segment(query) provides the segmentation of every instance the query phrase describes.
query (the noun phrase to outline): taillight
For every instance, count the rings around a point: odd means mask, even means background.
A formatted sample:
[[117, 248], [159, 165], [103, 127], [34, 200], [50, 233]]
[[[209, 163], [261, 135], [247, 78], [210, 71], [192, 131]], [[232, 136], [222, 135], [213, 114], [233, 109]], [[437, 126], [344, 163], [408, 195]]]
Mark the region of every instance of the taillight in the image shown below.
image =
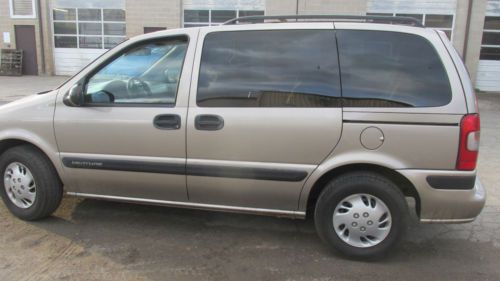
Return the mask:
[[458, 155], [456, 168], [459, 170], [475, 170], [478, 156], [480, 136], [480, 119], [479, 114], [470, 114], [464, 116], [461, 122], [460, 129], [460, 139]]

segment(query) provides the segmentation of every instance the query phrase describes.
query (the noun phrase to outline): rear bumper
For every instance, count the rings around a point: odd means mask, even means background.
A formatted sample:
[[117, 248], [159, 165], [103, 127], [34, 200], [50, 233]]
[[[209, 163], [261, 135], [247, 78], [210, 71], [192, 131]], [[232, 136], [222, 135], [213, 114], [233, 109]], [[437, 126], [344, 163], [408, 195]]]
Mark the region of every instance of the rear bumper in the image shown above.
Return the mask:
[[[483, 208], [486, 200], [486, 192], [475, 172], [427, 170], [399, 170], [399, 172], [412, 182], [418, 193], [420, 205], [420, 221], [424, 223], [463, 223], [473, 221], [479, 214]], [[474, 184], [468, 189], [464, 189], [464, 184], [458, 183], [456, 189], [450, 186], [442, 189], [430, 186], [428, 177], [447, 178], [468, 179], [475, 177]]]

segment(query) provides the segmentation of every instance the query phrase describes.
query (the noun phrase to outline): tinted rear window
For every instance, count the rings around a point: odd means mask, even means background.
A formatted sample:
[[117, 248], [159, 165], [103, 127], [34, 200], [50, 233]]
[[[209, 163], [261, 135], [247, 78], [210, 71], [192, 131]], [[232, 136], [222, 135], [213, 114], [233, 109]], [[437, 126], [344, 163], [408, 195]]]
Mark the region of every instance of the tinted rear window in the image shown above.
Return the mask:
[[217, 32], [208, 34], [205, 39], [200, 68], [197, 97], [197, 106], [208, 107], [335, 107], [340, 105], [340, 86], [338, 64], [334, 30], [274, 30], [272, 31], [253, 31]]
[[431, 107], [447, 105], [451, 100], [452, 96], [450, 84], [444, 67], [436, 51], [425, 38], [409, 34], [394, 32], [347, 30], [339, 30], [337, 34], [341, 71], [342, 88], [345, 107]]

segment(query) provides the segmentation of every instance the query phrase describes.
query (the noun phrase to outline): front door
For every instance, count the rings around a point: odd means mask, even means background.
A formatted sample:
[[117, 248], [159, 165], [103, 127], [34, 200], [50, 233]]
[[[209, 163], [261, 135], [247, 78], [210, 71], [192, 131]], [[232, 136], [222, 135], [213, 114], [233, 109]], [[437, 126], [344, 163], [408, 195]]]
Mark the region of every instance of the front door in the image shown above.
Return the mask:
[[32, 25], [15, 25], [15, 32], [16, 48], [23, 50], [22, 74], [26, 75], [38, 75], [38, 71], [36, 50], [35, 27]]
[[197, 49], [203, 49], [195, 59], [187, 125], [187, 183], [190, 200], [199, 203], [242, 207], [264, 212], [270, 209], [288, 211], [297, 210], [301, 189], [308, 176], [334, 148], [340, 137], [342, 124], [342, 110], [340, 106], [340, 85], [335, 37], [332, 23], [315, 23], [310, 25], [303, 23], [300, 30], [253, 30], [251, 25], [235, 31], [226, 26], [213, 28], [201, 31]]
[[69, 182], [76, 185], [78, 192], [88, 196], [105, 196], [134, 199], [187, 201], [185, 172], [186, 150], [186, 134], [187, 97], [189, 86], [189, 77], [186, 73], [189, 69], [190, 60], [185, 58], [187, 53], [193, 53], [194, 49], [188, 46], [188, 36], [175, 36], [132, 43], [93, 70], [80, 82], [84, 89], [84, 106], [76, 107], [67, 105], [61, 102], [57, 104], [55, 116], [55, 132], [62, 162]]

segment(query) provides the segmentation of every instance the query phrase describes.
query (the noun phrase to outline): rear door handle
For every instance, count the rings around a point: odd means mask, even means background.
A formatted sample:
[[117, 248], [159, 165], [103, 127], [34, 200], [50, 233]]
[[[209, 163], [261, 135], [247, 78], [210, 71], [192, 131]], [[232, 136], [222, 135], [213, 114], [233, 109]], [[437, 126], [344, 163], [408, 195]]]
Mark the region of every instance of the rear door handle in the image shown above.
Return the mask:
[[173, 130], [180, 129], [181, 125], [181, 119], [179, 115], [175, 114], [161, 114], [163, 115], [158, 115], [154, 118], [153, 123], [154, 126], [158, 129], [169, 130]]
[[224, 122], [223, 118], [217, 115], [199, 115], [195, 117], [195, 128], [198, 130], [204, 130], [213, 131], [222, 129], [224, 126]]

